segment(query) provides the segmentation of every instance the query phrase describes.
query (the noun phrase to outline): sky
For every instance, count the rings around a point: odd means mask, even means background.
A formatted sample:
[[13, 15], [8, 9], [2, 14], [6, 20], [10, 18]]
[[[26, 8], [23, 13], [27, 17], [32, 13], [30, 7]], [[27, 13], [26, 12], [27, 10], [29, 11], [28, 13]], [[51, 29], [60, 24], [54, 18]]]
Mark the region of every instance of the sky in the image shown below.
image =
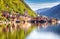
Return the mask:
[[25, 2], [29, 5], [31, 9], [35, 11], [36, 10], [46, 8], [50, 8], [55, 6], [59, 4], [60, 4], [60, 0], [25, 0]]

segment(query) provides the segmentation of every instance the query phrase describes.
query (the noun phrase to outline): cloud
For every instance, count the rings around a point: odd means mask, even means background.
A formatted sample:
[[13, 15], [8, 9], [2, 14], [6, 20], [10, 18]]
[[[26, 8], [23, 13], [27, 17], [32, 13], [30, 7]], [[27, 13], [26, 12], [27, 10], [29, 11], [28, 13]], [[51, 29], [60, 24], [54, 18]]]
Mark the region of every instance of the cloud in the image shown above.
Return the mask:
[[60, 4], [60, 2], [55, 2], [53, 3], [27, 3], [31, 8], [31, 9], [35, 11], [35, 10], [45, 8], [50, 8], [59, 4]]

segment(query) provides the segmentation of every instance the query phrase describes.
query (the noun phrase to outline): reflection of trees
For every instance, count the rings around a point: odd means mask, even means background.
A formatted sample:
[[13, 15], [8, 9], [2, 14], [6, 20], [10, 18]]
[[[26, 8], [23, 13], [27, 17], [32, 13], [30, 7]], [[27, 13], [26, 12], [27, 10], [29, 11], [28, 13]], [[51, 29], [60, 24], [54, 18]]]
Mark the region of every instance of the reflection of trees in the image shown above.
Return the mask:
[[[0, 38], [2, 39], [3, 36], [3, 39], [7, 38], [8, 39], [23, 39], [31, 32], [34, 27], [30, 27], [26, 32], [22, 29], [18, 29], [19, 27], [19, 25], [17, 25], [17, 30], [12, 30], [12, 31], [11, 33], [11, 27], [13, 27], [9, 24], [4, 28], [3, 27], [4, 32], [2, 32], [4, 33], [0, 32], [0, 36], [2, 36]], [[5, 31], [7, 28], [6, 28], [7, 26], [10, 30], [9, 32]], [[12, 24], [13, 26], [14, 28], [14, 24]]]
[[36, 26], [39, 27], [37, 26], [42, 27], [44, 28], [47, 27], [51, 25], [57, 25], [57, 21], [56, 23], [55, 21], [50, 23], [48, 21], [44, 23], [32, 23], [33, 26]]
[[[39, 27], [37, 26], [42, 27], [47, 27], [49, 25], [54, 25], [52, 24], [47, 22], [42, 24], [40, 23], [35, 24], [37, 23], [33, 24], [35, 23], [32, 24], [27, 22], [23, 23], [18, 23], [16, 26], [16, 30], [13, 28], [15, 28], [15, 24], [10, 24], [6, 25], [5, 29], [4, 27], [5, 30], [7, 26], [8, 27], [10, 30], [10, 31], [5, 33], [5, 34], [1, 32], [0, 31], [1, 37], [0, 38], [2, 39], [3, 35], [4, 37], [4, 39], [6, 38], [11, 39], [23, 39], [33, 30], [36, 26]], [[11, 28], [12, 26], [12, 30], [11, 32]], [[27, 27], [28, 27], [28, 28], [27, 29]], [[24, 30], [25, 30], [25, 31], [24, 32]]]

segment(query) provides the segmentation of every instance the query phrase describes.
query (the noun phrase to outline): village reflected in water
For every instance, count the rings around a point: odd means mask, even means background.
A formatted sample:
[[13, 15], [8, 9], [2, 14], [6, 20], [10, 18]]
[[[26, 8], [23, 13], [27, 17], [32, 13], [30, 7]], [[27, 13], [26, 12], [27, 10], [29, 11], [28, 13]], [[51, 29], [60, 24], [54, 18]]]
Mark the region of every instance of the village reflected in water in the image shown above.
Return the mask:
[[42, 16], [35, 18], [37, 17], [33, 18], [26, 16], [22, 16], [21, 14], [20, 19], [19, 18], [11, 19], [11, 21], [1, 22], [0, 21], [0, 25], [5, 24], [5, 26], [2, 30], [8, 31], [9, 33], [9, 31], [12, 32], [12, 30], [18, 30], [23, 29], [25, 31], [29, 29], [31, 27], [36, 27], [40, 28], [41, 27], [45, 28], [49, 26], [50, 25], [57, 25], [58, 23], [58, 19], [48, 18], [44, 16]]
[[[2, 16], [5, 17], [6, 19], [2, 21], [1, 21], [2, 18], [0, 19], [0, 34], [1, 34], [1, 36], [4, 36], [4, 39], [7, 38], [7, 39], [10, 39], [10, 38], [14, 37], [14, 39], [17, 37], [17, 38], [21, 38], [21, 39], [25, 38], [27, 35], [30, 34], [30, 33], [34, 28], [37, 28], [37, 27], [39, 28], [42, 27], [42, 28], [45, 28], [48, 27], [49, 25], [57, 25], [59, 20], [55, 18], [50, 18], [45, 16], [37, 16], [37, 17], [32, 17], [28, 15], [26, 11], [24, 12], [24, 15], [20, 14], [14, 12], [14, 14], [10, 14], [9, 12], [4, 11], [2, 12]], [[1, 34], [1, 33], [3, 33]], [[14, 36], [14, 35], [16, 35]], [[3, 35], [2, 35], [3, 34]], [[10, 37], [11, 36], [11, 37]]]

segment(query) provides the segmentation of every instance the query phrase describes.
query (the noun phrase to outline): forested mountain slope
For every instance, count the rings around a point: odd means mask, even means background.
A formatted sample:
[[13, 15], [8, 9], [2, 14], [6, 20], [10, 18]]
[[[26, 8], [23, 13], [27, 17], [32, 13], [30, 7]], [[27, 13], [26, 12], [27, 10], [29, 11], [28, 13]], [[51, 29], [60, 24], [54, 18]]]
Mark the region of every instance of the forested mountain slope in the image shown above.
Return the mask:
[[24, 9], [27, 11], [29, 16], [31, 16], [35, 17], [36, 16], [35, 12], [33, 12], [30, 8], [24, 1], [25, 0], [0, 0], [0, 13], [2, 13], [2, 11], [6, 11], [10, 13], [16, 12], [14, 13], [24, 14]]

